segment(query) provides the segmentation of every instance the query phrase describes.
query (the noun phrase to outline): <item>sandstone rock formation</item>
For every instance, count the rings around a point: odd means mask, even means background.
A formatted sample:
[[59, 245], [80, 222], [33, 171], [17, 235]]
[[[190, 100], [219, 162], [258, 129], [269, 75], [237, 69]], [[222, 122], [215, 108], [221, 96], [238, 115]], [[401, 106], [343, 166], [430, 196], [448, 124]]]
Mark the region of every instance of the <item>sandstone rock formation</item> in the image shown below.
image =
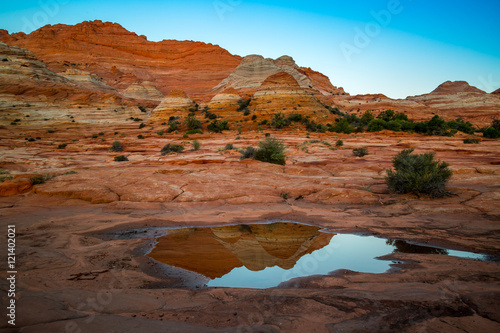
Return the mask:
[[296, 65], [292, 57], [287, 56], [283, 56], [275, 60], [269, 58], [265, 58], [259, 55], [249, 55], [242, 59], [241, 62], [229, 76], [211, 90], [215, 92], [220, 92], [230, 87], [250, 93], [254, 92], [270, 76], [281, 72], [285, 72], [289, 74], [296, 80], [300, 87], [305, 88], [314, 88], [324, 94], [333, 94], [339, 92], [343, 92], [343, 90], [332, 86], [328, 78], [319, 73], [314, 71], [309, 68], [302, 68]]
[[164, 96], [157, 88], [155, 85], [148, 81], [145, 81], [141, 83], [134, 83], [129, 86], [126, 90], [124, 90], [122, 94], [127, 97], [146, 100], [150, 100], [159, 101], [163, 100]]
[[485, 94], [485, 92], [475, 87], [471, 86], [465, 81], [446, 81], [437, 87], [431, 94], [445, 94], [449, 95], [461, 93], [474, 93]]
[[8, 123], [17, 118], [22, 119], [34, 125], [53, 121], [60, 122], [122, 122], [132, 116], [136, 117], [141, 115], [134, 102], [122, 99], [113, 89], [91, 75], [75, 71], [59, 75], [48, 69], [43, 62], [37, 60], [34, 54], [27, 50], [0, 42], [0, 108], [9, 112], [3, 113], [0, 121]]
[[253, 96], [249, 108], [258, 115], [265, 115], [269, 116], [279, 112], [285, 115], [293, 114], [312, 115], [319, 113], [315, 116], [323, 115], [328, 116], [329, 112], [325, 109], [317, 98], [311, 93], [302, 88], [292, 75], [284, 72], [281, 72], [270, 76], [264, 81]]
[[199, 42], [187, 41], [165, 40], [158, 42], [151, 42], [144, 37], [128, 31], [116, 23], [93, 21], [72, 25], [47, 25], [27, 35], [23, 33], [0, 34], [1, 41], [31, 50], [55, 72], [62, 72], [70, 67], [99, 75], [109, 85], [120, 91], [125, 89], [137, 81], [152, 81], [164, 94], [174, 88], [182, 89], [191, 95], [204, 94], [229, 75], [239, 63], [241, 58], [232, 54], [218, 46]]
[[173, 89], [153, 111], [151, 115], [150, 120], [154, 122], [160, 121], [164, 122], [168, 121], [170, 117], [186, 117], [190, 109], [195, 107], [196, 103], [188, 97], [184, 91], [176, 89]]
[[453, 82], [447, 81], [439, 86], [430, 93], [417, 96], [410, 96], [405, 99], [392, 99], [381, 94], [374, 94], [350, 96], [335, 96], [329, 100], [331, 102], [337, 104], [345, 110], [349, 112], [356, 112], [360, 115], [367, 110], [371, 110], [376, 114], [387, 109], [392, 109], [399, 112], [406, 112], [409, 118], [417, 121], [428, 120], [437, 114], [447, 120], [453, 120], [459, 117], [471, 122], [478, 127], [489, 125], [491, 118], [500, 116], [500, 101], [495, 93], [488, 94], [478, 88], [470, 86], [466, 81], [457, 81]]
[[76, 82], [91, 89], [97, 89], [114, 93], [116, 93], [116, 90], [105, 83], [102, 80], [98, 75], [76, 69], [67, 69], [65, 72], [59, 73], [59, 75], [68, 79], [68, 80]]
[[236, 119], [242, 117], [242, 113], [238, 111], [240, 105], [237, 103], [243, 99], [234, 88], [229, 88], [214, 96], [208, 104], [210, 111], [226, 118], [232, 118]]

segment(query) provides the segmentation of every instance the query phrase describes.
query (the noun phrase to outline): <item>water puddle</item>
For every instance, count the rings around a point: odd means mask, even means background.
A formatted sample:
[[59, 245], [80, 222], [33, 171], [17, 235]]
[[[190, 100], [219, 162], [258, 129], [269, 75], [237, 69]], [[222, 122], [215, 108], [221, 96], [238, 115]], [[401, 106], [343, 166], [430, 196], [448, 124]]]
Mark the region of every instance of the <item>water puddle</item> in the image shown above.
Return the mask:
[[274, 287], [293, 278], [315, 275], [325, 275], [340, 268], [359, 272], [374, 273], [384, 273], [391, 269], [393, 261], [376, 259], [394, 252], [448, 255], [472, 259], [487, 260], [486, 255], [436, 248], [413, 244], [400, 240], [389, 240], [371, 236], [363, 236], [352, 234], [337, 234], [326, 232], [315, 226], [286, 222], [278, 222], [267, 224], [255, 224], [214, 227], [171, 229], [157, 239], [157, 244], [148, 255], [157, 261], [203, 275], [209, 281], [205, 284], [210, 287], [220, 286], [227, 287], [260, 288]]

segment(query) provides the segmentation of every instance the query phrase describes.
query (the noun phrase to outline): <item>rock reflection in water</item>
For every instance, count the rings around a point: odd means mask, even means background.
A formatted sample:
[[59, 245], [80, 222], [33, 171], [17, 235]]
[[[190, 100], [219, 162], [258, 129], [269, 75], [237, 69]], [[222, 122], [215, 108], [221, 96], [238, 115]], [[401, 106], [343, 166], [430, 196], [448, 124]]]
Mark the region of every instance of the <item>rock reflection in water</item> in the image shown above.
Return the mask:
[[297, 261], [302, 257], [324, 247], [329, 244], [334, 234], [320, 232], [319, 227], [290, 223], [280, 223], [244, 225], [206, 228], [190, 228], [173, 230], [166, 235], [158, 239], [158, 243], [148, 256], [166, 264], [182, 268], [199, 273], [211, 279], [220, 278], [236, 268], [244, 266], [251, 271], [259, 271], [276, 266], [286, 270], [293, 268]]

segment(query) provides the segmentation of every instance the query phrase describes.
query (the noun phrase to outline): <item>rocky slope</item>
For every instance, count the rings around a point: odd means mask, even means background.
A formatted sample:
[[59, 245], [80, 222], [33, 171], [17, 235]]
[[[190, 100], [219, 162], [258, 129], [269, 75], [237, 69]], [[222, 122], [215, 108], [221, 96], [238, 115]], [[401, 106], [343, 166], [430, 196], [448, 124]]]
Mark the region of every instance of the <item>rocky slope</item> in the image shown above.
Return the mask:
[[132, 98], [148, 100], [159, 101], [163, 100], [164, 96], [157, 88], [155, 85], [148, 81], [146, 81], [139, 83], [135, 83], [131, 85], [121, 93], [125, 96]]
[[360, 114], [367, 110], [372, 110], [376, 113], [388, 109], [407, 113], [410, 119], [421, 121], [430, 119], [436, 114], [447, 120], [453, 120], [460, 117], [471, 122], [477, 126], [485, 126], [491, 123], [491, 117], [500, 117], [500, 100], [496, 94], [488, 94], [481, 90], [471, 86], [466, 81], [459, 81], [453, 82], [447, 81], [439, 86], [433, 91], [427, 94], [416, 96], [411, 96], [404, 99], [392, 99], [380, 94], [361, 95], [351, 96], [335, 96], [330, 102], [337, 104], [345, 110], [349, 112], [354, 112]]
[[27, 35], [23, 33], [7, 34], [4, 30], [0, 35], [1, 40], [8, 44], [30, 49], [54, 72], [62, 72], [69, 68], [73, 68], [90, 72], [99, 75], [109, 85], [119, 90], [124, 90], [137, 81], [150, 81], [164, 94], [175, 88], [182, 89], [191, 95], [204, 94], [229, 75], [239, 63], [241, 58], [231, 54], [218, 46], [199, 42], [167, 40], [156, 42], [149, 41], [144, 37], [128, 31], [118, 24], [98, 21], [93, 21], [72, 25], [52, 25], [45, 26]]
[[275, 74], [282, 72], [290, 74], [297, 82], [301, 88], [313, 88], [325, 95], [344, 93], [343, 89], [332, 86], [328, 78], [320, 73], [316, 72], [309, 68], [302, 68], [296, 65], [292, 57], [287, 56], [283, 56], [275, 60], [257, 55], [249, 55], [242, 59], [240, 63], [229, 76], [212, 89], [215, 92], [220, 92], [228, 88], [234, 88], [251, 94], [255, 92], [267, 78]]
[[0, 123], [7, 124], [16, 120], [28, 122], [33, 126], [54, 122], [122, 122], [131, 117], [138, 117], [141, 112], [137, 109], [136, 102], [121, 98], [114, 89], [105, 84], [92, 74], [71, 70], [59, 75], [48, 69], [43, 62], [37, 60], [36, 56], [28, 50], [13, 46], [0, 42], [0, 106], [1, 114]]
[[329, 112], [321, 104], [319, 100], [315, 97], [311, 89], [303, 89], [291, 74], [281, 72], [270, 76], [266, 79], [258, 89], [253, 96], [249, 107], [253, 112], [259, 116], [270, 116], [276, 113], [283, 113], [284, 115], [297, 114], [315, 116], [322, 116], [329, 117]]
[[186, 117], [190, 109], [195, 107], [196, 103], [187, 96], [185, 92], [177, 89], [173, 89], [152, 112], [150, 120], [154, 122], [165, 122], [169, 121], [170, 117]]

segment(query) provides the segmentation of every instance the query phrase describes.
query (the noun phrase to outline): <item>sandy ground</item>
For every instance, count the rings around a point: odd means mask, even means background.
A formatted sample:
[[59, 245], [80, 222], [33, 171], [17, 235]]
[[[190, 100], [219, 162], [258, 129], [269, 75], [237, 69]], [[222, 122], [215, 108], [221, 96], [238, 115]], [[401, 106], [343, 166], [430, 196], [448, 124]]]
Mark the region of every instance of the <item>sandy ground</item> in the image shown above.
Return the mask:
[[[54, 133], [47, 133], [48, 128], [5, 128], [0, 130], [0, 166], [15, 178], [0, 184], [0, 220], [6, 236], [7, 225], [16, 224], [17, 312], [15, 329], [2, 319], [2, 331], [9, 332], [392, 332], [492, 332], [500, 330], [500, 267], [498, 262], [484, 262], [445, 256], [397, 253], [387, 257], [399, 263], [392, 273], [376, 274], [336, 271], [327, 276], [314, 276], [289, 281], [277, 287], [263, 290], [231, 288], [205, 288], [190, 274], [161, 266], [144, 255], [151, 249], [152, 239], [111, 239], [111, 233], [139, 228], [174, 226], [206, 226], [282, 219], [317, 225], [331, 231], [364, 233], [498, 256], [500, 252], [500, 151], [498, 141], [484, 140], [479, 145], [464, 145], [462, 136], [447, 138], [385, 133], [352, 135], [312, 134], [293, 130], [276, 133], [288, 146], [287, 166], [279, 166], [253, 161], [239, 161], [238, 151], [217, 151], [229, 142], [240, 148], [255, 144], [265, 136], [258, 132], [236, 133], [192, 135], [188, 140], [177, 134], [158, 136], [158, 128], [138, 130], [136, 125], [112, 129], [69, 125], [54, 127]], [[389, 194], [383, 178], [393, 156], [406, 147], [416, 147], [416, 152], [435, 151], [437, 158], [448, 162], [455, 172], [448, 189], [454, 195], [440, 199]], [[184, 153], [162, 156], [158, 153], [164, 144], [184, 142], [186, 146]], [[29, 180], [34, 175], [56, 176], [32, 188]], [[121, 153], [107, 152], [113, 140], [120, 140], [126, 149]], [[353, 156], [352, 148], [367, 146], [371, 155], [360, 158]], [[188, 142], [197, 138], [202, 144], [200, 151], [191, 151]], [[112, 157], [123, 154], [129, 158], [129, 162], [114, 162]], [[343, 138], [344, 147], [333, 149], [338, 138]], [[3, 277], [0, 283], [2, 290], [10, 289]], [[7, 293], [2, 291], [2, 304], [8, 304]], [[7, 259], [2, 251], [2, 277]], [[65, 149], [56, 149], [60, 143], [68, 143]], [[42, 138], [29, 143], [27, 137]], [[136, 139], [141, 132], [146, 139]]]

